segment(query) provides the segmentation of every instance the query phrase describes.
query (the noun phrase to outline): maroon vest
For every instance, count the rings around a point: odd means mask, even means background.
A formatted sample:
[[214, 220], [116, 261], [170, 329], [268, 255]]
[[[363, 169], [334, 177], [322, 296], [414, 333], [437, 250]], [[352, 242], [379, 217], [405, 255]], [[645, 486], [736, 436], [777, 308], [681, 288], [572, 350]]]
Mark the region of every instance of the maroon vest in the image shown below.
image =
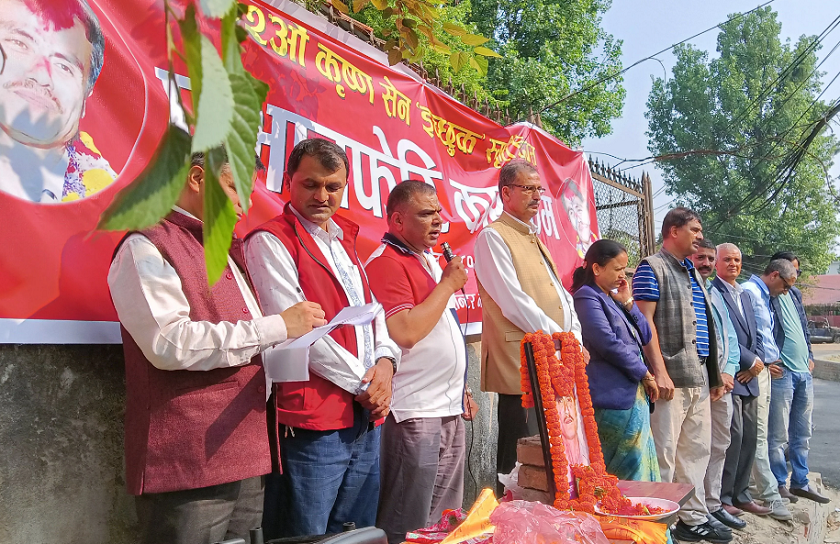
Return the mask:
[[[271, 472], [271, 457], [266, 419], [265, 380], [260, 357], [255, 357], [250, 364], [234, 368], [205, 371], [166, 371], [158, 369], [149, 362], [126, 329], [122, 328], [126, 368], [126, 404], [125, 427], [126, 482], [129, 493], [136, 495], [198, 488], [236, 481]], [[177, 273], [190, 306], [191, 321], [234, 322], [253, 319], [229, 266], [215, 286], [208, 286], [202, 241], [202, 222], [174, 211], [157, 225], [140, 232], [152, 242]], [[229, 254], [244, 271], [241, 240], [234, 240]]]
[[[319, 303], [324, 311], [328, 321], [349, 304], [341, 283], [335, 276], [315, 241], [286, 204], [283, 213], [255, 229], [251, 234], [262, 231], [268, 232], [277, 237], [289, 252], [297, 267], [301, 288], [307, 300]], [[308, 382], [274, 383], [274, 389], [277, 406], [277, 419], [280, 424], [312, 430], [334, 430], [352, 427], [354, 423], [354, 396], [331, 382], [311, 373]], [[336, 215], [333, 219], [342, 230], [344, 235], [341, 243], [349, 257], [361, 272], [365, 302], [372, 302], [371, 294], [363, 267], [358, 258], [355, 245], [359, 226]], [[354, 327], [342, 326], [333, 330], [330, 335], [335, 341], [354, 355], [358, 354]]]

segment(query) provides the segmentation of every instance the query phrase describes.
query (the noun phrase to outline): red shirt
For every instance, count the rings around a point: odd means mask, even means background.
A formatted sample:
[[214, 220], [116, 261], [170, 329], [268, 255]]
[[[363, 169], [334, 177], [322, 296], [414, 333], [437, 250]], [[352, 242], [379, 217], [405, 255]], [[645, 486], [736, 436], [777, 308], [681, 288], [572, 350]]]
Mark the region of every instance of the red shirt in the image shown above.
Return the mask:
[[[391, 411], [398, 423], [411, 418], [431, 418], [455, 416], [463, 413], [462, 402], [467, 362], [465, 345], [454, 309], [454, 297], [451, 297], [448, 309], [444, 310], [433, 329], [409, 349], [403, 349], [399, 371], [394, 375]], [[442, 270], [430, 254], [417, 255], [392, 235], [386, 234], [381, 245], [365, 266], [372, 291], [384, 308], [386, 319], [424, 302], [437, 285], [436, 278], [441, 278]]]
[[365, 267], [372, 291], [385, 310], [386, 319], [401, 311], [410, 309], [424, 301], [435, 287], [437, 283], [418, 255], [403, 246], [401, 242], [387, 233], [381, 251], [377, 251], [372, 255]]

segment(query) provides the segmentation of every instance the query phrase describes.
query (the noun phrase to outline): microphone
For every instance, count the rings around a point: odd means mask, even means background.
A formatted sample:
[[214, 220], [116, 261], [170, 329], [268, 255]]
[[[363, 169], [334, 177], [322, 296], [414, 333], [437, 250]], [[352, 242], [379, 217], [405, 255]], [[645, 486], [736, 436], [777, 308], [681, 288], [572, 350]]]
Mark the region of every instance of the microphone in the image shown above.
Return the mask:
[[[451, 249], [450, 245], [446, 242], [443, 242], [441, 245], [444, 258], [449, 263], [455, 256]], [[465, 289], [462, 286], [461, 290], [462, 294], [466, 297]]]
[[454, 257], [455, 257], [448, 242], [444, 242], [443, 241], [442, 246], [443, 255], [448, 264]]

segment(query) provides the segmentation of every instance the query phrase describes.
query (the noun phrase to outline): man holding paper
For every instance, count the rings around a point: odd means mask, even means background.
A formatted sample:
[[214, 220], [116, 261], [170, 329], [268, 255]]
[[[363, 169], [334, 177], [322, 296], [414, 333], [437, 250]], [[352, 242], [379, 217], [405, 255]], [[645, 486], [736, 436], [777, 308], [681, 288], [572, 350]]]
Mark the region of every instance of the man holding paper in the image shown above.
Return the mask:
[[[263, 316], [247, 281], [241, 240], [232, 239], [227, 267], [219, 281], [209, 288], [204, 256], [202, 224], [205, 185], [204, 154], [194, 154], [183, 191], [173, 211], [155, 226], [126, 235], [116, 251], [108, 276], [109, 289], [122, 327], [126, 372], [125, 450], [127, 488], [135, 496], [142, 543], [202, 544], [237, 538], [249, 539], [249, 531], [261, 525], [263, 501], [263, 476], [271, 471], [272, 462], [266, 424], [265, 383], [260, 354], [263, 350], [324, 324], [324, 313], [315, 302], [298, 303], [279, 314]], [[228, 164], [221, 169], [219, 181], [238, 215], [243, 213]]]
[[[304, 361], [290, 353], [288, 363], [308, 366], [308, 380], [273, 384], [283, 473], [271, 475], [266, 486], [266, 505], [263, 527], [268, 538], [341, 532], [344, 522], [353, 522], [360, 527], [374, 525], [380, 484], [379, 471], [380, 429], [373, 423], [387, 416], [391, 399], [391, 382], [401, 352], [388, 336], [384, 316], [381, 312], [367, 325], [340, 326], [312, 344]], [[349, 164], [344, 150], [328, 140], [308, 139], [297, 144], [288, 159], [283, 183], [289, 199], [283, 213], [255, 230], [246, 241], [246, 256], [254, 284], [266, 312], [281, 311], [305, 299], [319, 303], [330, 321], [343, 307], [368, 305], [374, 300], [355, 248], [359, 227], [336, 214], [348, 181]], [[349, 383], [346, 377], [355, 371], [356, 383]]]
[[393, 340], [403, 349], [399, 372], [394, 378], [392, 407], [383, 427], [382, 444], [382, 486], [377, 525], [385, 531], [390, 544], [404, 542], [406, 533], [436, 523], [444, 510], [460, 508], [463, 501], [465, 448], [465, 427], [462, 417], [471, 419], [478, 407], [465, 391], [466, 349], [455, 311], [454, 294], [466, 284], [467, 272], [459, 256], [454, 257], [443, 270], [429, 250], [437, 244], [442, 225], [441, 210], [434, 186], [410, 179], [399, 184], [390, 193], [387, 205], [388, 231], [366, 265], [372, 288], [385, 310], [386, 321]]

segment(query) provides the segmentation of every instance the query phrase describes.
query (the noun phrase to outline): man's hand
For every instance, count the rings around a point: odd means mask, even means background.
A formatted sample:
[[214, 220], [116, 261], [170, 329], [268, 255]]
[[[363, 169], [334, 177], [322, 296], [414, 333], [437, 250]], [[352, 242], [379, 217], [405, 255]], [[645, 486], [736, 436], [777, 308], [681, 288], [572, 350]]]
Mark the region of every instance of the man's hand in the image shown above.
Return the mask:
[[756, 377], [764, 370], [765, 366], [763, 362], [756, 357], [754, 365], [747, 371], [754, 377]]
[[297, 338], [309, 332], [315, 327], [326, 325], [325, 314], [320, 305], [314, 302], [306, 301], [295, 304], [279, 314], [284, 320], [286, 326], [288, 338]]
[[463, 263], [460, 256], [455, 256], [446, 266], [443, 271], [440, 283], [448, 285], [453, 294], [462, 288], [463, 288], [467, 281], [468, 277], [466, 268]]
[[779, 364], [775, 363], [770, 363], [767, 367], [770, 373], [771, 377], [777, 379], [783, 377], [784, 373], [783, 369]]
[[749, 370], [747, 371], [739, 371], [736, 375], [736, 379], [742, 384], [746, 384], [755, 377]]
[[727, 373], [721, 373], [721, 377], [723, 384], [724, 393], [728, 393], [734, 389], [734, 380], [733, 376], [732, 376]]
[[464, 397], [464, 404], [465, 410], [462, 416], [465, 421], [473, 421], [479, 410], [479, 406], [472, 396], [470, 392], [465, 390]]
[[370, 411], [370, 420], [375, 421], [388, 415], [392, 396], [392, 386], [393, 366], [391, 360], [386, 358], [380, 358], [374, 366], [367, 371], [362, 380], [362, 384], [368, 383], [370, 384], [366, 391], [355, 397], [355, 400], [361, 404], [364, 408]]
[[667, 374], [666, 371], [655, 376], [655, 381], [659, 391], [659, 398], [668, 401], [673, 400], [675, 389], [673, 382]]
[[581, 345], [581, 351], [583, 356], [584, 362], [587, 366], [590, 361], [591, 356], [587, 349]]
[[715, 402], [719, 400], [724, 396], [725, 392], [725, 386], [721, 386], [710, 389], [710, 401]]
[[815, 363], [813, 359], [809, 359], [809, 372], [813, 373], [813, 368], [814, 370]]

